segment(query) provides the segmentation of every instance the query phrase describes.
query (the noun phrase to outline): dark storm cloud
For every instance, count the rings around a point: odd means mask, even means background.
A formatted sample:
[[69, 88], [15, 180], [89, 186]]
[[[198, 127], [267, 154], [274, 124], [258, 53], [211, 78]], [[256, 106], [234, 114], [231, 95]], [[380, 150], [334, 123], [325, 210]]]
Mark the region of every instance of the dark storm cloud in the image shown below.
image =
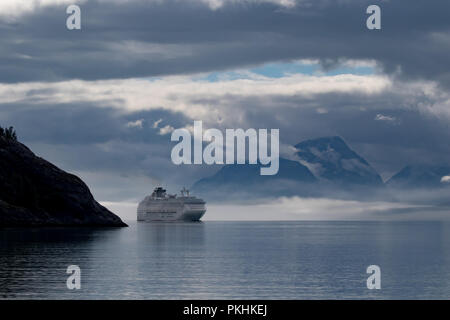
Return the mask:
[[[444, 0], [388, 1], [353, 1], [303, 0], [293, 7], [283, 7], [272, 3], [238, 2], [225, 2], [223, 6], [215, 10], [198, 1], [129, 1], [116, 4], [92, 0], [82, 5], [82, 31], [68, 31], [65, 27], [65, 7], [45, 7], [23, 16], [13, 22], [0, 19], [0, 82], [47, 81], [77, 78], [90, 80], [95, 79], [125, 78], [190, 73], [254, 65], [266, 62], [305, 58], [320, 59], [325, 67], [331, 67], [344, 59], [376, 59], [386, 73], [395, 73], [408, 78], [437, 80], [446, 85], [450, 84], [449, 59], [450, 40], [449, 33], [450, 21], [448, 17], [450, 3]], [[368, 31], [365, 26], [367, 5], [376, 3], [382, 7], [382, 31]]]
[[[118, 139], [128, 142], [140, 143], [167, 144], [168, 138], [159, 134], [159, 129], [153, 127], [154, 122], [162, 119], [159, 125], [163, 126], [167, 124], [177, 127], [182, 127], [189, 121], [183, 114], [162, 110], [158, 110], [130, 112], [125, 113], [117, 109], [109, 107], [103, 107], [90, 103], [50, 104], [38, 104], [12, 103], [10, 104], [0, 104], [0, 118], [3, 125], [14, 124], [20, 135], [26, 142], [37, 142], [53, 144], [99, 144]], [[129, 125], [138, 120], [142, 120], [142, 126], [138, 127]]]
[[[185, 125], [186, 121], [182, 115], [160, 110], [131, 113], [124, 114], [113, 108], [101, 108], [97, 106], [82, 104], [69, 104], [40, 106], [11, 104], [1, 106], [0, 116], [4, 125], [14, 124], [19, 136], [19, 139], [28, 145], [45, 145], [52, 146], [46, 151], [52, 160], [71, 170], [96, 170], [133, 174], [147, 170], [148, 166], [143, 165], [147, 158], [157, 158], [166, 155], [166, 162], [170, 161], [170, 136], [162, 136], [158, 134], [158, 129], [153, 127], [153, 123], [162, 118], [164, 123], [170, 123], [177, 126]], [[131, 127], [126, 125], [137, 120], [143, 120], [142, 127]], [[151, 170], [145, 174], [152, 175]]]

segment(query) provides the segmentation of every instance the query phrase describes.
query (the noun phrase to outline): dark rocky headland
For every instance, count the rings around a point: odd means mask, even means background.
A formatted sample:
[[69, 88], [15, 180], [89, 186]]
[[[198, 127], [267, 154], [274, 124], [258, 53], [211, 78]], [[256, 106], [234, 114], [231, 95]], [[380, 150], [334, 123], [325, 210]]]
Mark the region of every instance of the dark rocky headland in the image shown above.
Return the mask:
[[58, 168], [49, 162], [37, 156], [23, 144], [17, 141], [16, 135], [12, 128], [6, 129], [0, 128], [0, 227], [73, 226], [123, 227], [127, 226], [120, 218], [98, 203], [93, 197], [88, 187], [81, 179]]

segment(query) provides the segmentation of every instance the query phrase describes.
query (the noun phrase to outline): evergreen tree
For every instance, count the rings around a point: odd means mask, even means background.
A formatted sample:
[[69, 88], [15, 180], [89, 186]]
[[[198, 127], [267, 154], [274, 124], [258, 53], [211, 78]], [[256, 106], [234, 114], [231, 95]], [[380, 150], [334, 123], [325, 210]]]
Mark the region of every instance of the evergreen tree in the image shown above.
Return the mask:
[[0, 127], [0, 137], [2, 137], [8, 140], [9, 140], [17, 141], [17, 135], [13, 127], [11, 126], [8, 128], [4, 128]]

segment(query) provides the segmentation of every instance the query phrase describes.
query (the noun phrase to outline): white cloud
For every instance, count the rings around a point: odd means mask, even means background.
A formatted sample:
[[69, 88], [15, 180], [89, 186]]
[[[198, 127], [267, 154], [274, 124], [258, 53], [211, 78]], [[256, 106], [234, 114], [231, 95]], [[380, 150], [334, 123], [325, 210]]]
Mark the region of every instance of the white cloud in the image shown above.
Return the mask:
[[160, 119], [154, 122], [152, 127], [156, 129], [157, 127], [158, 129], [159, 125], [163, 120], [164, 119]]
[[[124, 113], [161, 109], [184, 114], [188, 119], [203, 120], [205, 126], [246, 126], [247, 112], [270, 112], [276, 108], [296, 108], [307, 111], [309, 109], [320, 114], [325, 118], [333, 112], [333, 104], [325, 97], [333, 95], [345, 95], [358, 97], [367, 104], [360, 108], [360, 112], [367, 112], [385, 108], [385, 104], [373, 104], [383, 95], [401, 98], [398, 108], [404, 110], [417, 110], [426, 114], [436, 115], [443, 119], [450, 121], [450, 94], [439, 89], [435, 83], [425, 82], [394, 82], [391, 78], [380, 75], [359, 75], [347, 74], [318, 76], [316, 75], [292, 74], [279, 78], [261, 77], [242, 79], [224, 79], [211, 82], [198, 75], [191, 76], [170, 76], [148, 79], [127, 79], [88, 81], [76, 80], [57, 82], [32, 82], [12, 84], [0, 83], [0, 104], [15, 103], [49, 105], [71, 103], [87, 103], [102, 107], [113, 107]], [[380, 112], [376, 114], [373, 120], [391, 124], [399, 124], [399, 119], [391, 115]], [[158, 131], [162, 135], [171, 132], [172, 128], [167, 126]], [[160, 127], [162, 120], [152, 124], [155, 129]], [[246, 100], [250, 101], [248, 108], [243, 104]], [[298, 100], [298, 103], [285, 102]], [[311, 101], [304, 104], [300, 101]]]
[[320, 107], [316, 109], [316, 112], [320, 114], [324, 114], [328, 113], [328, 110], [325, 108]]
[[[48, 6], [52, 6], [78, 4], [79, 5], [87, 2], [90, 0], [0, 0], [0, 18], [15, 19], [24, 14], [30, 13], [34, 10]], [[216, 10], [221, 8], [227, 3], [241, 4], [244, 3], [272, 3], [287, 8], [293, 7], [297, 4], [295, 0], [189, 0], [192, 2], [199, 2], [204, 4], [212, 10]], [[107, 5], [113, 3], [119, 5], [134, 1], [139, 2], [145, 1], [147, 2], [162, 3], [164, 0], [99, 0]], [[179, 0], [183, 2], [187, 0]]]
[[174, 132], [174, 127], [170, 126], [171, 125], [166, 125], [163, 127], [159, 127], [160, 123], [164, 120], [162, 119], [158, 119], [160, 120], [155, 121], [152, 126], [154, 129], [159, 128], [159, 130], [158, 134], [161, 135], [165, 135], [171, 133], [173, 130]]
[[276, 4], [280, 6], [289, 8], [293, 7], [297, 4], [295, 0], [199, 0], [209, 6], [210, 10], [215, 10], [219, 9], [224, 5], [227, 3], [243, 4], [250, 3], [271, 3]]
[[[36, 9], [48, 6], [62, 5], [81, 4], [88, 0], [0, 0], [0, 18], [13, 19], [18, 17], [23, 14], [29, 13]], [[65, 12], [61, 13], [65, 15]]]
[[443, 176], [440, 181], [442, 183], [450, 183], [450, 176]]
[[144, 120], [145, 119], [139, 119], [135, 121], [131, 121], [126, 124], [127, 127], [131, 127], [142, 128]]
[[28, 102], [46, 104], [80, 102], [93, 102], [100, 106], [115, 107], [127, 112], [156, 109], [161, 108], [177, 112], [182, 112], [190, 118], [217, 121], [228, 115], [232, 117], [240, 117], [233, 113], [237, 110], [225, 110], [211, 101], [224, 101], [224, 97], [258, 97], [270, 101], [270, 96], [301, 97], [312, 98], [316, 95], [334, 93], [342, 93], [371, 95], [380, 93], [392, 86], [391, 80], [386, 77], [375, 75], [350, 75], [316, 76], [296, 74], [278, 78], [260, 77], [256, 79], [239, 79], [211, 82], [186, 76], [171, 76], [153, 80], [137, 79], [92, 81], [75, 80], [52, 83], [40, 83], [36, 82], [12, 84], [0, 84], [0, 103]]
[[300, 159], [299, 158], [297, 155], [298, 149], [291, 145], [281, 143], [279, 147], [279, 150], [280, 156], [287, 159], [296, 161]]
[[346, 60], [341, 62], [342, 66], [346, 67], [355, 68], [359, 68], [363, 67], [368, 68], [376, 68], [378, 65], [376, 61], [377, 60], [361, 60], [349, 59], [351, 60]]
[[377, 114], [374, 120], [379, 121], [386, 121], [391, 122], [396, 121], [396, 118], [395, 117], [381, 114]]
[[170, 126], [171, 125], [167, 125], [165, 126], [161, 128], [160, 127], [159, 134], [161, 135], [165, 135], [171, 133], [173, 130], [174, 132], [174, 127]]

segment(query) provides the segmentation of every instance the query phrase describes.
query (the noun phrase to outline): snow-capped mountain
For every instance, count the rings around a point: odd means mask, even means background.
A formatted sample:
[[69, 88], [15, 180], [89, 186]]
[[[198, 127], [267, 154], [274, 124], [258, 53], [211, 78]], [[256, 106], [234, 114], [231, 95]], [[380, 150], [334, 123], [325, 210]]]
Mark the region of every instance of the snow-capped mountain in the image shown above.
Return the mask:
[[347, 146], [343, 139], [337, 136], [332, 137], [325, 137], [304, 141], [296, 145], [297, 153], [298, 161], [305, 166], [321, 181], [346, 186], [354, 185], [375, 186], [382, 186], [383, 182], [380, 176], [372, 166], [363, 158]]
[[376, 171], [372, 168], [368, 162], [348, 147], [346, 143], [339, 137], [326, 137], [317, 139], [304, 141], [296, 145], [297, 152], [293, 159], [280, 158], [279, 171], [277, 175], [271, 176], [260, 176], [260, 165], [241, 164], [225, 165], [214, 175], [197, 181], [192, 188], [195, 192], [203, 194], [219, 193], [224, 194], [240, 193], [250, 197], [254, 197], [271, 195], [278, 196], [290, 196], [294, 195], [307, 196], [325, 196], [347, 190], [353, 192], [364, 192], [369, 188], [384, 186], [382, 179]]

